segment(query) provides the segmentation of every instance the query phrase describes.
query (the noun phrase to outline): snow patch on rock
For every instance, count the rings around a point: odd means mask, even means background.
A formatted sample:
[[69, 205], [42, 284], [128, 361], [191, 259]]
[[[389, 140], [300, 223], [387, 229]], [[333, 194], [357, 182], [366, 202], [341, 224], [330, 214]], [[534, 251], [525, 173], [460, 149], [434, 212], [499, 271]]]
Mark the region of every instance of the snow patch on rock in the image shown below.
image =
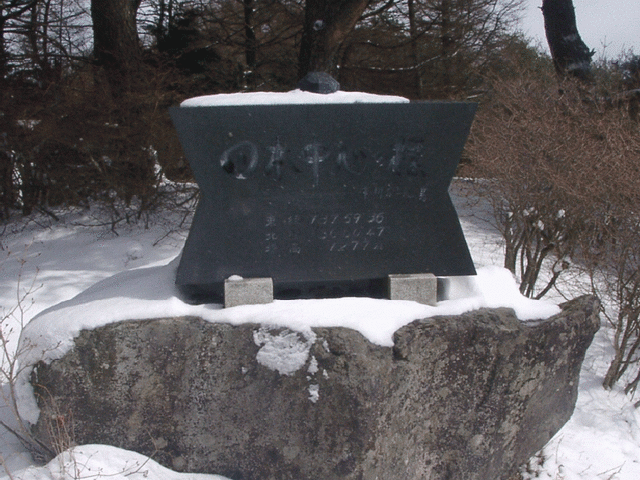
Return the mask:
[[311, 332], [299, 333], [287, 329], [276, 331], [271, 327], [262, 327], [254, 332], [254, 342], [261, 347], [256, 356], [258, 363], [272, 370], [278, 371], [282, 375], [291, 375], [301, 368], [306, 364], [309, 354], [310, 349], [315, 341], [316, 336]]

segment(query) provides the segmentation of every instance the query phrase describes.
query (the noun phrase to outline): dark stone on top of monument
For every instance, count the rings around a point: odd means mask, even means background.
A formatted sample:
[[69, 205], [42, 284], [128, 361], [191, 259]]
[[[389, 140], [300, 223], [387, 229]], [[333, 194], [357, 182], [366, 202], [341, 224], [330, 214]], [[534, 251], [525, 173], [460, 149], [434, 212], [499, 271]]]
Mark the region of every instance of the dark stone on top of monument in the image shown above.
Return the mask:
[[347, 296], [386, 297], [388, 274], [432, 273], [437, 276], [474, 275], [475, 269], [447, 189], [456, 170], [477, 104], [448, 102], [420, 102], [412, 103], [374, 103], [174, 107], [170, 111], [182, 145], [202, 194], [177, 272], [176, 283], [187, 302], [222, 302], [224, 280], [235, 274], [245, 278], [272, 277], [275, 298], [323, 298]]
[[340, 84], [330, 75], [324, 72], [310, 72], [301, 80], [299, 82], [297, 86], [300, 90], [315, 93], [327, 94], [337, 92], [340, 88]]

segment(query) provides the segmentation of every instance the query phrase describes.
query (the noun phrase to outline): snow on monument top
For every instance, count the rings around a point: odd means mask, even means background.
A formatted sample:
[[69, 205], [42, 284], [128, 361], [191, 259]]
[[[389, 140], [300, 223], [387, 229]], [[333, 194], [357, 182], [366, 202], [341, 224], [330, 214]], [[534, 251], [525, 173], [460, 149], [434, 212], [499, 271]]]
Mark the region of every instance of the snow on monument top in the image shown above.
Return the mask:
[[371, 94], [360, 92], [354, 92], [338, 91], [334, 93], [324, 94], [308, 92], [297, 89], [287, 92], [252, 92], [210, 95], [191, 98], [181, 102], [181, 107], [239, 106], [252, 105], [294, 105], [317, 104], [341, 104], [364, 103], [409, 103], [407, 98], [396, 96]]

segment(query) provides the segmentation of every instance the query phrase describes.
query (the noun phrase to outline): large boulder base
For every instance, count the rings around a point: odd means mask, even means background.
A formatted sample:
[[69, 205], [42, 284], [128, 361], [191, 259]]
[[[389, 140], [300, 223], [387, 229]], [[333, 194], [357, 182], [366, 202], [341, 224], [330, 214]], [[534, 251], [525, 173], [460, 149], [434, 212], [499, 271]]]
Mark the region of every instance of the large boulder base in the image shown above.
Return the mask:
[[358, 332], [343, 328], [315, 328], [310, 337], [285, 329], [270, 329], [253, 323], [237, 326], [208, 323], [198, 318], [169, 318], [119, 323], [80, 333], [73, 349], [58, 361], [37, 365], [31, 377], [42, 413], [32, 432], [44, 443], [53, 447], [58, 439], [50, 435], [62, 421], [73, 423], [73, 442], [108, 444], [142, 453], [177, 471], [217, 473], [235, 480], [336, 480], [340, 479], [429, 480], [496, 480], [509, 478], [569, 420], [576, 401], [580, 368], [585, 352], [599, 326], [599, 303], [595, 297], [582, 297], [562, 305], [562, 313], [546, 320], [522, 323], [510, 309], [480, 310], [457, 316], [417, 320], [395, 332], [393, 349], [372, 344]]

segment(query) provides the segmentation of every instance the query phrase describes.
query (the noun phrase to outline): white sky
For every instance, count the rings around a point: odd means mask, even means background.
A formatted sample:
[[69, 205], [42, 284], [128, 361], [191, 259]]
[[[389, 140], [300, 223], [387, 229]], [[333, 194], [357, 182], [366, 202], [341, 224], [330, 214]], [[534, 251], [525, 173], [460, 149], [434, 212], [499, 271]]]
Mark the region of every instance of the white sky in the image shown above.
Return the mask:
[[[618, 57], [621, 52], [632, 49], [636, 55], [640, 55], [640, 0], [573, 0], [576, 13], [578, 31], [582, 39], [590, 49], [596, 50], [596, 59], [605, 55], [609, 59]], [[539, 8], [542, 4], [542, 0], [526, 0], [527, 6], [523, 20], [522, 29], [527, 36], [537, 40], [548, 51], [544, 30], [544, 23], [542, 13]]]

